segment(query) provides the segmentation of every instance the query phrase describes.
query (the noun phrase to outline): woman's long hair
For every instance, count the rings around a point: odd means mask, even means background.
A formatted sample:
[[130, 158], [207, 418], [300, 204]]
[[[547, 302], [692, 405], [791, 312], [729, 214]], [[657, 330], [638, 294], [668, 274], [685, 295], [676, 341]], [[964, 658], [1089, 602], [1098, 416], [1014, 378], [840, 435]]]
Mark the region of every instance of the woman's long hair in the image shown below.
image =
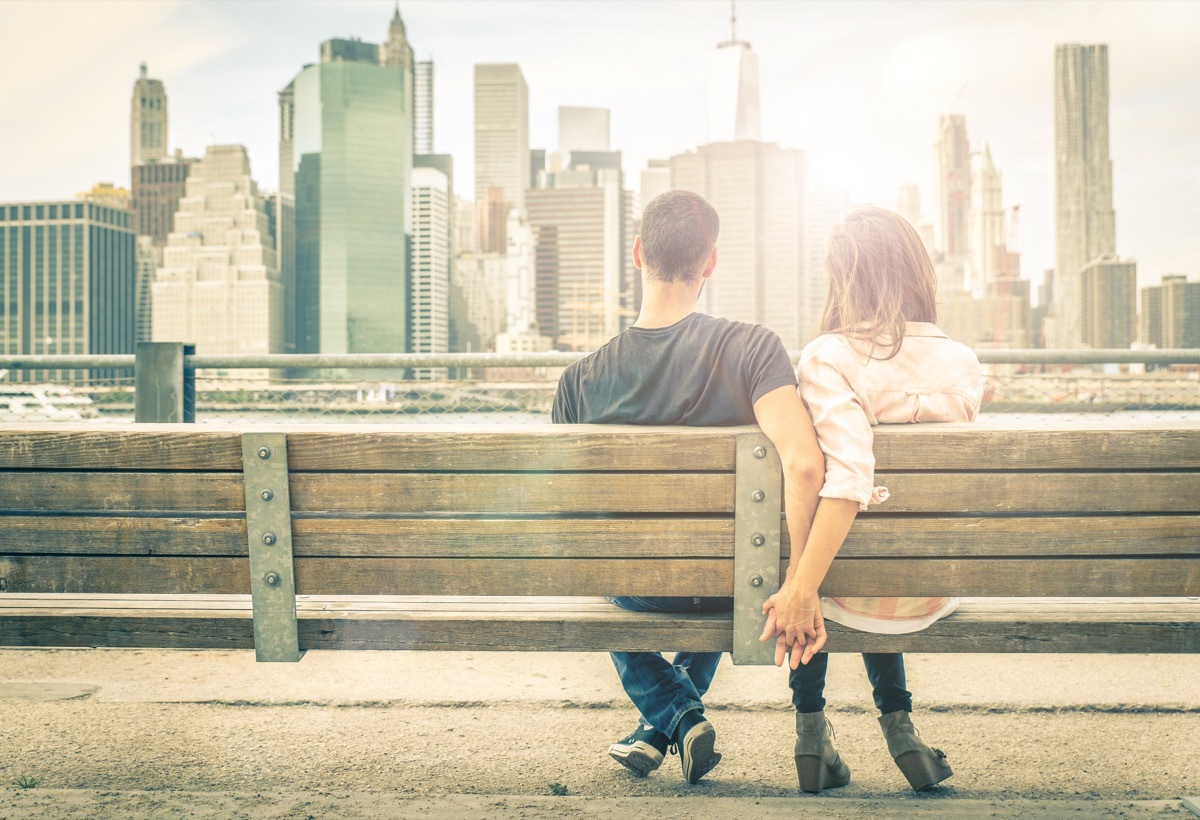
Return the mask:
[[837, 333], [868, 342], [872, 349], [881, 348], [890, 350], [884, 359], [890, 359], [899, 352], [907, 321], [936, 322], [936, 275], [931, 261], [916, 230], [898, 213], [877, 207], [861, 206], [853, 209], [830, 232], [826, 262], [828, 287], [821, 323], [822, 333]]

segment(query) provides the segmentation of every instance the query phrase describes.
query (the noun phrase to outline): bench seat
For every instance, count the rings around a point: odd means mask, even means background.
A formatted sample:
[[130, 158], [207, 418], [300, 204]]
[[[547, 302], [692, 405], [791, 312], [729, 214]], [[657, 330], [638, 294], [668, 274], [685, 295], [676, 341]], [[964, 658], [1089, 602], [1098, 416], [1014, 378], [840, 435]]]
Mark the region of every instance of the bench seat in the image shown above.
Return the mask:
[[[732, 614], [631, 613], [614, 606], [602, 598], [296, 596], [300, 649], [511, 651], [705, 650], [730, 652], [733, 641]], [[872, 635], [829, 623], [828, 651], [991, 652], [1052, 653], [1200, 653], [1200, 598], [1085, 599], [1073, 598], [965, 598], [957, 612], [918, 633], [902, 636]], [[15, 594], [0, 596], [0, 633], [6, 646], [227, 649], [251, 649], [254, 643], [250, 595], [101, 595]]]

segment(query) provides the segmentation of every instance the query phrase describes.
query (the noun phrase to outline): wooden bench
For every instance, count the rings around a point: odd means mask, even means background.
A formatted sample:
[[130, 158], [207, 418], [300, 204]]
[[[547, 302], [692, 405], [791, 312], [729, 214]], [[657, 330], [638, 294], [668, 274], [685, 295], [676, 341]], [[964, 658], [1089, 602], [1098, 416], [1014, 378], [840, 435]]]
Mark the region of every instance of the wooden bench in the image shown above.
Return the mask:
[[[758, 430], [534, 425], [510, 426], [299, 426], [263, 429], [182, 425], [0, 425], [0, 646], [255, 648], [262, 660], [295, 660], [306, 649], [631, 650], [732, 650], [736, 663], [769, 663], [772, 647], [757, 642], [761, 602], [776, 589], [790, 546], [780, 519], [781, 482], [777, 455]], [[964, 595], [960, 611], [918, 634], [882, 637], [830, 626], [829, 651], [1004, 652], [1200, 652], [1200, 599], [1200, 549], [1200, 423], [1094, 424], [1028, 429], [985, 422], [974, 424], [877, 427], [878, 484], [889, 486], [891, 499], [860, 517], [825, 582], [827, 595]], [[597, 596], [618, 595], [733, 596], [730, 614], [647, 614], [622, 611]]]

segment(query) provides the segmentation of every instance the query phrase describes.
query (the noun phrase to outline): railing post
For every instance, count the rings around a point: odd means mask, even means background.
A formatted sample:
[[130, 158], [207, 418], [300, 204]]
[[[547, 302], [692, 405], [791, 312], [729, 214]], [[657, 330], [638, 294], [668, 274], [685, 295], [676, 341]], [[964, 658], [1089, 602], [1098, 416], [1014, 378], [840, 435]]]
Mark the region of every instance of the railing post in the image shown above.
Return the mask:
[[136, 349], [135, 378], [135, 422], [167, 423], [194, 422], [195, 402], [194, 371], [186, 367], [186, 357], [195, 353], [195, 345], [177, 342], [138, 342]]
[[758, 641], [763, 626], [762, 604], [779, 589], [781, 553], [782, 467], [778, 452], [765, 435], [760, 433], [739, 433], [736, 443], [733, 662], [738, 665], [774, 663], [775, 641]]

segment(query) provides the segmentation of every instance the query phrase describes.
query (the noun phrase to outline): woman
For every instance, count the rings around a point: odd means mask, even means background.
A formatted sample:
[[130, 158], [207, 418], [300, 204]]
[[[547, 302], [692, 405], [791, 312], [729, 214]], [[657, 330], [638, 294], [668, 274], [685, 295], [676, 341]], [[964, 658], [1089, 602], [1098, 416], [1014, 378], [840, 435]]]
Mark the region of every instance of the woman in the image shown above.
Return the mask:
[[[936, 278], [932, 263], [913, 227], [896, 213], [875, 207], [856, 207], [831, 233], [826, 263], [828, 288], [820, 335], [803, 350], [798, 373], [801, 395], [810, 412], [826, 462], [826, 475], [810, 534], [801, 551], [793, 556], [784, 585], [763, 605], [768, 621], [763, 640], [779, 634], [776, 663], [781, 665], [786, 647], [791, 656], [790, 683], [797, 712], [796, 765], [800, 788], [811, 793], [847, 784], [851, 774], [833, 746], [831, 728], [822, 710], [827, 654], [816, 654], [825, 641], [824, 619], [865, 631], [899, 634], [918, 630], [951, 613], [958, 603], [955, 598], [819, 598], [818, 590], [857, 513], [887, 499], [887, 488], [874, 487], [873, 424], [974, 420], [983, 394], [979, 361], [970, 349], [949, 339], [936, 326]], [[911, 722], [912, 695], [906, 688], [903, 659], [899, 653], [863, 654], [890, 753], [914, 790], [924, 790], [953, 775], [944, 754], [920, 741]]]

